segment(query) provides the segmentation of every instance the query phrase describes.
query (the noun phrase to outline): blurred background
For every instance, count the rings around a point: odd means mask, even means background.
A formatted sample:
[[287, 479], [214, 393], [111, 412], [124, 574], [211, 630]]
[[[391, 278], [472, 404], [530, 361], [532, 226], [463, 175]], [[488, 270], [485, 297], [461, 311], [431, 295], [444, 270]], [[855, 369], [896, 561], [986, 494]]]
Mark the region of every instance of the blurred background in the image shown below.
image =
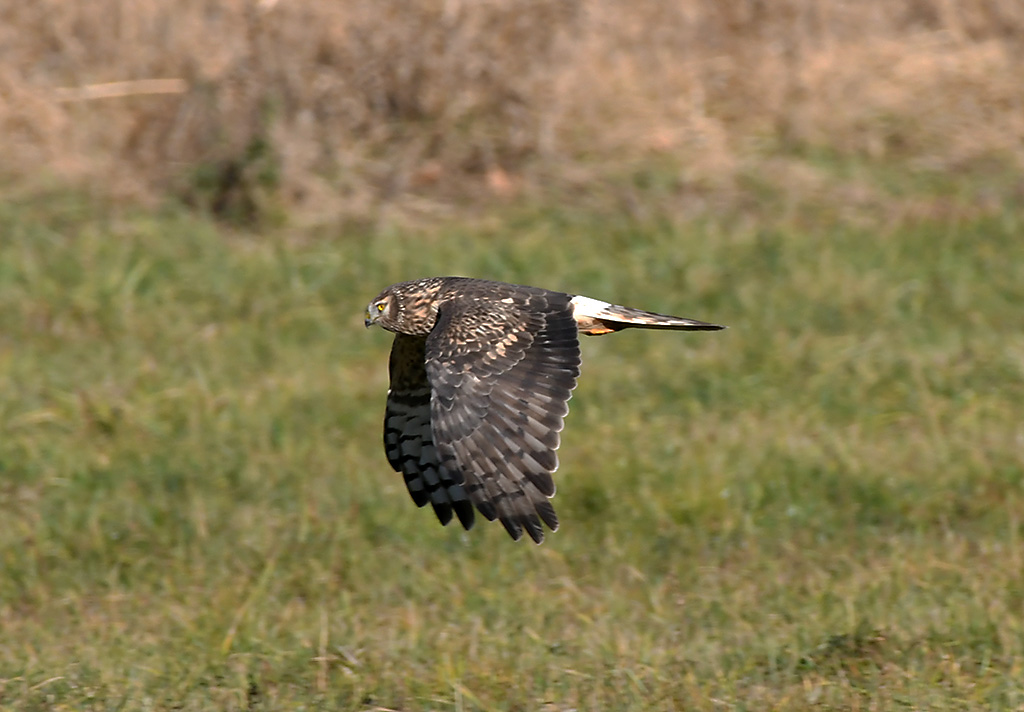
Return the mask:
[[[1024, 710], [1024, 4], [1018, 0], [344, 0], [40, 0], [0, 3], [0, 708], [15, 710], [753, 710]], [[512, 542], [497, 524], [462, 532], [415, 508], [381, 446], [390, 334], [361, 325], [368, 300], [394, 281], [452, 273], [529, 284], [730, 326], [719, 333], [623, 333], [583, 340], [583, 372], [563, 434], [554, 504], [563, 525], [540, 546]]]
[[[1024, 9], [1016, 0], [887, 0], [742, 2], [640, 0], [631, 3], [567, 0], [458, 1], [349, 0], [335, 4], [301, 0], [62, 3], [43, 0], [0, 7], [0, 134], [3, 138], [2, 176], [9, 181], [77, 183], [117, 198], [158, 200], [168, 196], [241, 220], [265, 213], [318, 220], [369, 216], [384, 203], [429, 213], [482, 200], [526, 195], [585, 199], [656, 164], [677, 207], [689, 214], [735, 203], [754, 183], [769, 180], [803, 196], [825, 190], [837, 202], [857, 206], [875, 201], [873, 187], [838, 178], [828, 167], [838, 161], [897, 161], [928, 172], [1019, 169], [1024, 135], [1024, 82], [1020, 82]], [[611, 196], [630, 209], [628, 191], [620, 184]]]

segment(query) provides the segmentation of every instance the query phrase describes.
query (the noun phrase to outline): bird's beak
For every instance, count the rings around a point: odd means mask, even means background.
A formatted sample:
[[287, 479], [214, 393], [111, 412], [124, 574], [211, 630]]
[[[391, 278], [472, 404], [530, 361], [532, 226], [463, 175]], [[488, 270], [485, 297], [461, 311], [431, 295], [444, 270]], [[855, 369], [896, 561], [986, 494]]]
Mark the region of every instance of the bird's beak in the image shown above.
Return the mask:
[[368, 328], [368, 327], [372, 326], [374, 322], [373, 317], [370, 310], [367, 309], [364, 320], [364, 326]]

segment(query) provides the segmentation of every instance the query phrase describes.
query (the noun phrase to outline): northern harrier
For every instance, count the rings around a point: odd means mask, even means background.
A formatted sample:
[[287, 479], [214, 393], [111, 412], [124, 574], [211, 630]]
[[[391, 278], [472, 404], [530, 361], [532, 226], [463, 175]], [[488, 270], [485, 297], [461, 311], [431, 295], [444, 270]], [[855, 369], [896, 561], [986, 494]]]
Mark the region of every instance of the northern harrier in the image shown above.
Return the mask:
[[384, 446], [389, 463], [403, 478], [417, 507], [430, 503], [443, 526], [455, 515], [467, 531], [474, 523], [473, 505], [487, 520], [499, 519], [513, 539], [521, 539], [523, 528], [537, 544], [545, 538], [541, 521], [554, 531], [559, 523], [549, 499], [556, 491], [551, 474], [558, 468], [556, 451], [581, 362], [578, 334], [600, 335], [632, 327], [681, 330], [720, 330], [723, 326], [619, 306], [581, 296], [524, 286], [460, 277], [438, 277], [394, 284], [386, 289], [367, 306], [365, 326], [376, 324], [396, 334], [390, 357], [390, 381], [384, 425]]

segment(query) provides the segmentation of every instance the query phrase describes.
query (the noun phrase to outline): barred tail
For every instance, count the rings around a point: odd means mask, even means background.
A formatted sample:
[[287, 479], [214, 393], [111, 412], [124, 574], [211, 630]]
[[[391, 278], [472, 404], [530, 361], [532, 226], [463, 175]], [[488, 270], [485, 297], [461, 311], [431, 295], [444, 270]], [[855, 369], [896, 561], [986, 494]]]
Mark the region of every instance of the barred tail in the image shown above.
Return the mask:
[[703, 331], [724, 329], [724, 326], [692, 319], [660, 314], [612, 304], [582, 296], [574, 296], [571, 301], [574, 311], [574, 317], [581, 332], [587, 335], [600, 335], [628, 328], [641, 328], [679, 330], [698, 330]]

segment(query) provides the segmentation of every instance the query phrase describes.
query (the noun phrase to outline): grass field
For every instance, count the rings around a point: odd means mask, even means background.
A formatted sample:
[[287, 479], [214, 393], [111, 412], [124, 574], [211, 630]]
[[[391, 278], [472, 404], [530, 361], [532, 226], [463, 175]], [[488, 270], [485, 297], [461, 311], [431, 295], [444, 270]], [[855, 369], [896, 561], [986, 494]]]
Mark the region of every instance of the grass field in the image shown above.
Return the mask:
[[[0, 205], [0, 705], [15, 710], [518, 710], [1021, 709], [1024, 705], [1024, 214], [1019, 203], [986, 204], [977, 185], [935, 185], [906, 176], [871, 178], [891, 199], [884, 213], [789, 202], [767, 189], [757, 211], [691, 223], [526, 205], [490, 219], [415, 230], [236, 232], [172, 208], [150, 212], [101, 206], [64, 194]], [[496, 524], [464, 533], [415, 508], [380, 447], [389, 335], [361, 325], [365, 303], [391, 281], [433, 274], [463, 274], [534, 284], [730, 325], [725, 333], [626, 333], [584, 341], [584, 371], [564, 433], [556, 503], [563, 526], [541, 546], [512, 542]]]

